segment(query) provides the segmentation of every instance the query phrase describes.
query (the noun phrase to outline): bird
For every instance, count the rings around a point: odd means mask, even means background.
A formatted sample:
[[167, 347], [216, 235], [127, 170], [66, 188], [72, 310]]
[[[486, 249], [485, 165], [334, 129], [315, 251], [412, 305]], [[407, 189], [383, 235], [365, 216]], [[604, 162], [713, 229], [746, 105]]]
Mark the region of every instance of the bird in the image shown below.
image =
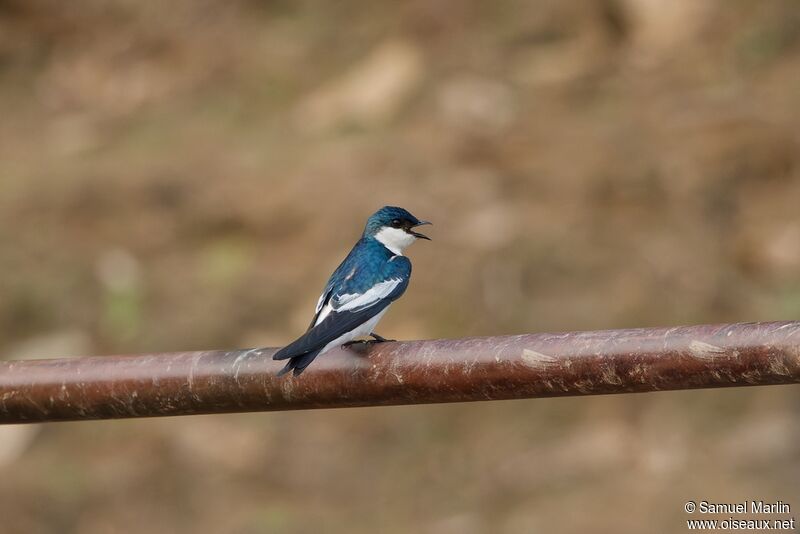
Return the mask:
[[[375, 333], [374, 329], [393, 302], [403, 295], [408, 286], [412, 269], [411, 261], [402, 254], [406, 248], [419, 239], [430, 240], [427, 236], [415, 230], [418, 226], [429, 225], [429, 221], [420, 220], [403, 208], [385, 205], [368, 218], [362, 236], [330, 277], [317, 302], [314, 315], [306, 332], [297, 339], [276, 352], [273, 356], [273, 360], [289, 360], [278, 373], [279, 377], [291, 371], [297, 377], [319, 356], [338, 346], [346, 347], [358, 343], [377, 343], [391, 341]], [[360, 336], [373, 338], [367, 341], [356, 341]]]

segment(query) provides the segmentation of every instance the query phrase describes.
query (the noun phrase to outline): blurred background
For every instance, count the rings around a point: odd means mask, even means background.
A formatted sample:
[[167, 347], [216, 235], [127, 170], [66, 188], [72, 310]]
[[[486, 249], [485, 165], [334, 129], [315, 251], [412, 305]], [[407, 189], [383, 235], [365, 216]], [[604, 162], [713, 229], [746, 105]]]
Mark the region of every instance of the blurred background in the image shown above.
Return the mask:
[[[435, 223], [428, 241], [410, 248], [415, 277], [404, 298], [382, 322], [381, 334], [404, 339], [796, 318], [800, 315], [800, 10], [795, 0], [354, 1], [84, 0], [0, 0], [0, 356], [17, 358], [282, 345], [305, 328], [325, 279], [357, 239], [367, 216], [384, 204], [400, 205]], [[286, 533], [684, 532], [686, 499], [734, 502], [749, 499], [783, 499], [800, 516], [800, 389], [789, 386], [586, 398], [62, 424], [0, 428], [0, 533]]]

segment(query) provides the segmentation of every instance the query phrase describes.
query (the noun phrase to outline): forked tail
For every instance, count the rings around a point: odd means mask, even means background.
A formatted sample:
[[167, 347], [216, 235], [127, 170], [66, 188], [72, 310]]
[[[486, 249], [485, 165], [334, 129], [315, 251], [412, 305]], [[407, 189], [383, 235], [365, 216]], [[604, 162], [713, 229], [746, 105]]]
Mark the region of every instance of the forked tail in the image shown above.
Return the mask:
[[277, 376], [282, 376], [292, 370], [295, 376], [298, 376], [310, 365], [320, 352], [321, 348], [310, 352], [289, 358], [287, 365], [278, 372]]

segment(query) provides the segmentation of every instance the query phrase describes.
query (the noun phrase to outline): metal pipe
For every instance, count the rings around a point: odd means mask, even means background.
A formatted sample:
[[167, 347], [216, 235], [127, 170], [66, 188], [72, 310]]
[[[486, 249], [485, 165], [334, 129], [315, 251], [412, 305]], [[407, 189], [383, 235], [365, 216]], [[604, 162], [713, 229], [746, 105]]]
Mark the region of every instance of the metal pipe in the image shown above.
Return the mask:
[[329, 351], [299, 377], [275, 377], [282, 364], [271, 359], [274, 349], [192, 352], [0, 362], [0, 423], [14, 423], [343, 407], [432, 403], [622, 393], [717, 387], [800, 383], [800, 321], [517, 335], [513, 336], [387, 343]]

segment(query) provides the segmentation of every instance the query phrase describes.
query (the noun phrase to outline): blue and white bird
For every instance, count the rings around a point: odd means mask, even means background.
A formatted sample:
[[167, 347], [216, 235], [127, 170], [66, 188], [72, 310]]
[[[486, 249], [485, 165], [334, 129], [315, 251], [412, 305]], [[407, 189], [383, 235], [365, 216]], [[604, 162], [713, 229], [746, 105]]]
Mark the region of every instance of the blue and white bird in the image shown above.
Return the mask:
[[390, 341], [374, 333], [374, 329], [391, 304], [404, 293], [409, 283], [412, 267], [408, 258], [403, 255], [403, 250], [418, 239], [431, 239], [413, 229], [430, 222], [420, 220], [404, 209], [397, 207], [385, 206], [369, 217], [361, 238], [331, 276], [318, 301], [315, 314], [307, 331], [299, 338], [273, 355], [274, 360], [289, 360], [278, 376], [293, 371], [295, 377], [300, 375], [316, 357], [338, 346], [350, 346], [358, 337], [371, 336], [377, 342]]

